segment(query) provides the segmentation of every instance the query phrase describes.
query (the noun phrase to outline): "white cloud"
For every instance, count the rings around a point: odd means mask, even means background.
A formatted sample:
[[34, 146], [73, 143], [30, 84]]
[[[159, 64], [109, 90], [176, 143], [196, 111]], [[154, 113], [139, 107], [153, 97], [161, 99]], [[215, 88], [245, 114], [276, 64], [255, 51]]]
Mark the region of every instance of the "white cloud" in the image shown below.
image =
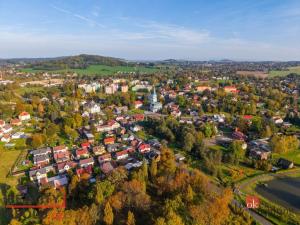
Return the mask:
[[73, 17], [81, 20], [88, 23], [91, 26], [98, 26], [102, 28], [104, 28], [106, 27], [102, 24], [101, 24], [94, 20], [87, 17], [70, 11], [63, 8], [58, 7], [54, 5], [50, 5], [51, 7], [52, 8], [59, 12], [69, 15], [73, 16]]

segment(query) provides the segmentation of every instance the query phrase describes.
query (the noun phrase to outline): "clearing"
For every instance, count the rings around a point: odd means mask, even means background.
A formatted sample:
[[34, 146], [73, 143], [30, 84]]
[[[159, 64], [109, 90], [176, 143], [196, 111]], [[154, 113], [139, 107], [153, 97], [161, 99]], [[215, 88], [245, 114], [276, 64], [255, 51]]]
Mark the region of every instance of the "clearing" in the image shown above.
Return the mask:
[[146, 73], [153, 73], [159, 70], [160, 69], [153, 67], [137, 66], [133, 67], [131, 66], [116, 66], [96, 65], [92, 65], [84, 69], [76, 69], [56, 70], [37, 70], [30, 68], [25, 68], [20, 70], [21, 72], [36, 73], [42, 72], [57, 73], [65, 73], [67, 72], [76, 73], [80, 75], [111, 75], [119, 73], [131, 73], [135, 72]]

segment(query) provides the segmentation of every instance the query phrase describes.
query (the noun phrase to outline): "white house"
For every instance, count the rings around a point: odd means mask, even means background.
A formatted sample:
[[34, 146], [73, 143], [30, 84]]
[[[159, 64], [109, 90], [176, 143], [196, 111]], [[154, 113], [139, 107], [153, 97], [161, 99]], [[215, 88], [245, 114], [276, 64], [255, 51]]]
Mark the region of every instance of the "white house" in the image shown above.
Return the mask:
[[19, 114], [18, 118], [22, 121], [29, 120], [31, 118], [29, 113], [24, 111], [23, 112]]

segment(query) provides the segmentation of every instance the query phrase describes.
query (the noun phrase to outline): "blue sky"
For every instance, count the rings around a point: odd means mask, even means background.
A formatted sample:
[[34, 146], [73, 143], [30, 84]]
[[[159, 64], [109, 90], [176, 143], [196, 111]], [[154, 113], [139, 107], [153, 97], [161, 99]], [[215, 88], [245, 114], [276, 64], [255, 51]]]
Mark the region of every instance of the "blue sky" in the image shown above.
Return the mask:
[[104, 55], [132, 59], [164, 59], [168, 58], [197, 60], [218, 59], [253, 60], [300, 60], [300, 0], [176, 0], [25, 0], [0, 0], [0, 58], [17, 57], [47, 57], [78, 54], [83, 53]]

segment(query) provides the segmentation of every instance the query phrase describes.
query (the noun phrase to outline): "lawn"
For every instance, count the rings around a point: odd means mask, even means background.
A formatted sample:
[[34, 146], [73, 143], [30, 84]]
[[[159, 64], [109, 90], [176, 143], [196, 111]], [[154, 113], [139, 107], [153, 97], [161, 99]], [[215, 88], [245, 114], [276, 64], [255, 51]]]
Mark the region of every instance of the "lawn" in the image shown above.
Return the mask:
[[289, 160], [295, 163], [296, 164], [300, 165], [300, 150], [297, 150], [295, 151], [283, 154], [281, 154], [273, 153], [272, 155], [274, 159], [284, 158]]
[[0, 168], [0, 187], [1, 185], [1, 184], [16, 185], [17, 183], [17, 178], [15, 177], [6, 177], [10, 170], [13, 165], [17, 159], [21, 152], [21, 150], [4, 150], [0, 152], [1, 161]]
[[35, 73], [42, 72], [59, 73], [70, 72], [74, 72], [80, 75], [111, 75], [119, 73], [128, 73], [132, 72], [149, 73], [153, 73], [157, 71], [158, 71], [158, 69], [153, 67], [135, 66], [136, 67], [128, 66], [116, 66], [96, 65], [92, 65], [85, 69], [77, 69], [57, 70], [50, 71], [44, 70], [35, 70], [31, 68], [26, 68], [19, 70], [22, 72]]
[[285, 71], [284, 70], [280, 71], [278, 71], [274, 70], [269, 72], [269, 76], [271, 77], [282, 76], [286, 76], [291, 73], [295, 73], [300, 75], [300, 66], [296, 66], [298, 67], [289, 67], [289, 69]]

